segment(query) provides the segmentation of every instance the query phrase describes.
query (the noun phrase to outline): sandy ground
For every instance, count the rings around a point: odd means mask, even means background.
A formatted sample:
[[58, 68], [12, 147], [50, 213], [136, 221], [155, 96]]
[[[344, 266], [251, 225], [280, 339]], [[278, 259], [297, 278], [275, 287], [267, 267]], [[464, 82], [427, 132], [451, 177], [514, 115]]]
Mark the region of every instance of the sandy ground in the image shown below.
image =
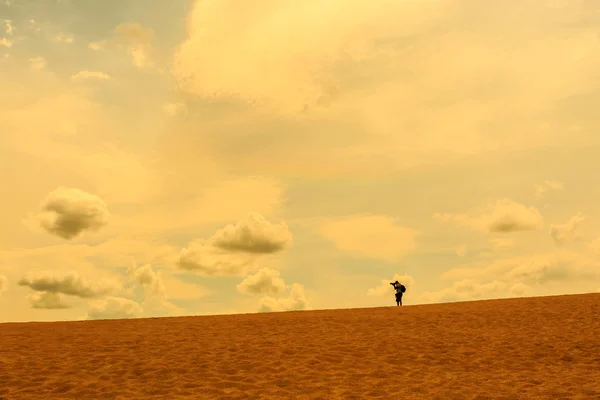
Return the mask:
[[237, 315], [124, 320], [44, 323], [0, 323], [0, 400], [67, 399], [455, 399], [600, 399], [600, 294], [562, 296], [415, 306]]

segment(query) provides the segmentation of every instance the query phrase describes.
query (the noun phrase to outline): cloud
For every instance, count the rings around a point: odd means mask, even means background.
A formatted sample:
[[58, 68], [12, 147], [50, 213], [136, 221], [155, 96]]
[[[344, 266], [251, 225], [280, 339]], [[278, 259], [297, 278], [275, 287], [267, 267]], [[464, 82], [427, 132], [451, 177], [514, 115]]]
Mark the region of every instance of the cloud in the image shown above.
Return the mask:
[[453, 279], [458, 280], [462, 279], [497, 280], [513, 284], [518, 282], [530, 285], [542, 285], [553, 282], [561, 282], [565, 283], [582, 282], [600, 278], [600, 262], [596, 260], [571, 251], [561, 249], [551, 253], [544, 253], [525, 256], [500, 258], [489, 262], [478, 263], [478, 267], [468, 267], [454, 268], [442, 274], [442, 279]]
[[97, 51], [98, 50], [102, 50], [105, 48], [106, 42], [104, 41], [98, 41], [96, 42], [92, 42], [88, 43], [88, 47], [89, 49]]
[[478, 212], [463, 214], [434, 214], [433, 217], [440, 220], [452, 222], [479, 231], [487, 233], [506, 233], [539, 229], [543, 224], [543, 218], [537, 209], [533, 207], [527, 207], [521, 204], [508, 199], [503, 199], [492, 205]]
[[578, 214], [572, 217], [564, 224], [551, 224], [549, 227], [549, 235], [553, 240], [556, 245], [561, 245], [568, 241], [578, 240], [580, 238], [577, 234], [577, 230], [579, 226], [586, 218], [580, 212]]
[[29, 287], [35, 291], [57, 293], [85, 298], [89, 298], [100, 297], [120, 290], [120, 285], [118, 282], [105, 279], [91, 282], [81, 277], [79, 273], [75, 271], [70, 271], [66, 273], [62, 272], [39, 271], [29, 273], [18, 281], [18, 285]]
[[13, 41], [6, 38], [0, 38], [0, 47], [2, 47], [11, 48], [13, 44]]
[[130, 271], [138, 284], [143, 288], [144, 296], [140, 305], [142, 312], [145, 317], [154, 317], [171, 316], [177, 314], [182, 314], [182, 310], [169, 301], [169, 298], [161, 271], [154, 271], [150, 263], [138, 268], [133, 267]]
[[81, 81], [90, 79], [93, 80], [108, 80], [111, 78], [108, 74], [103, 72], [95, 71], [82, 70], [71, 76], [72, 81]]
[[377, 259], [391, 262], [396, 261], [416, 247], [416, 237], [420, 234], [415, 230], [397, 225], [395, 219], [387, 216], [377, 215], [357, 215], [334, 219], [324, 222], [319, 228], [320, 233], [328, 240], [334, 243], [339, 250], [361, 257]]
[[29, 60], [30, 68], [34, 70], [42, 70], [46, 68], [47, 62], [45, 58], [40, 56], [36, 57], [29, 58]]
[[243, 252], [261, 254], [270, 254], [279, 252], [285, 249], [292, 241], [292, 235], [284, 221], [278, 224], [273, 224], [268, 221], [261, 215], [257, 213], [251, 213], [245, 218], [234, 225], [228, 225], [222, 229], [219, 229], [210, 240], [211, 244], [220, 249], [233, 252]]
[[398, 281], [407, 287], [407, 291], [413, 290], [415, 281], [413, 277], [405, 274], [403, 275], [395, 274], [390, 280], [384, 279], [380, 281], [380, 285], [376, 287], [367, 289], [367, 295], [372, 296], [379, 296], [392, 295], [396, 292], [390, 284], [392, 282]]
[[28, 296], [30, 303], [32, 308], [41, 309], [64, 309], [71, 308], [70, 305], [64, 302], [61, 293], [53, 292], [34, 292]]
[[66, 43], [73, 43], [74, 39], [74, 37], [72, 34], [60, 33], [56, 35], [55, 40], [59, 42]]
[[5, 33], [10, 36], [12, 36], [14, 32], [14, 27], [11, 20], [4, 20]]
[[464, 301], [480, 299], [487, 299], [495, 297], [506, 288], [506, 283], [496, 280], [483, 283], [473, 279], [466, 279], [460, 281], [454, 282], [451, 287], [435, 292], [426, 292], [421, 295], [419, 300], [424, 303], [436, 303], [445, 302]]
[[242, 282], [237, 285], [237, 289], [239, 292], [253, 294], [264, 294], [272, 296], [280, 295], [286, 288], [286, 284], [280, 277], [280, 272], [269, 268], [261, 268], [256, 274], [246, 277]]
[[238, 2], [229, 0], [216, 2], [196, 1], [187, 18], [187, 38], [175, 52], [173, 73], [185, 90], [203, 97], [231, 96], [254, 105], [284, 113], [299, 113], [308, 107], [329, 105], [339, 92], [335, 74], [348, 65], [373, 62], [379, 59], [386, 59], [385, 51], [393, 49], [382, 44], [417, 30], [424, 24], [424, 17], [431, 17], [433, 10], [429, 5], [413, 6], [377, 0], [366, 3], [360, 0], [337, 0], [328, 2], [283, 0], [277, 2], [259, 0], [241, 7]]
[[565, 189], [564, 188], [564, 184], [561, 182], [554, 180], [547, 180], [541, 185], [535, 185], [535, 195], [538, 199], [542, 197], [546, 194], [548, 190], [556, 190], [556, 191]]
[[528, 290], [529, 288], [530, 287], [520, 282], [513, 285], [509, 288], [509, 292], [512, 296], [516, 296], [515, 297], [524, 295]]
[[259, 312], [276, 312], [280, 311], [303, 310], [309, 309], [310, 298], [309, 300], [306, 296], [304, 286], [298, 283], [293, 283], [290, 287], [290, 292], [287, 298], [275, 298], [270, 296], [266, 296], [260, 299], [259, 303], [260, 305]]
[[6, 277], [6, 276], [0, 274], [0, 295], [6, 291], [8, 286], [8, 281]]
[[115, 35], [114, 40], [118, 47], [122, 47], [130, 54], [133, 64], [139, 68], [153, 67], [153, 63], [150, 59], [151, 46], [150, 43], [154, 35], [152, 29], [142, 27], [139, 23], [124, 23], [117, 26], [114, 30]]
[[55, 235], [64, 239], [70, 240], [82, 234], [87, 231], [96, 231], [106, 225], [110, 216], [106, 203], [98, 197], [92, 194], [73, 188], [59, 187], [48, 195], [42, 204], [41, 211], [36, 217], [41, 227], [51, 234]]
[[199, 239], [191, 242], [187, 247], [182, 249], [176, 261], [176, 265], [181, 269], [198, 273], [209, 276], [235, 276], [244, 274], [250, 269], [254, 269], [256, 262], [256, 257], [245, 253], [234, 253], [217, 248], [203, 240]]
[[186, 112], [186, 107], [185, 103], [166, 103], [163, 105], [163, 109], [166, 114], [172, 117], [178, 115], [182, 114]]
[[87, 319], [120, 319], [141, 317], [143, 310], [139, 304], [132, 300], [120, 297], [109, 297], [98, 301], [92, 302], [86, 316]]
[[488, 241], [492, 246], [493, 251], [497, 251], [496, 252], [504, 250], [511, 248], [515, 246], [515, 240], [510, 238], [489, 238]]

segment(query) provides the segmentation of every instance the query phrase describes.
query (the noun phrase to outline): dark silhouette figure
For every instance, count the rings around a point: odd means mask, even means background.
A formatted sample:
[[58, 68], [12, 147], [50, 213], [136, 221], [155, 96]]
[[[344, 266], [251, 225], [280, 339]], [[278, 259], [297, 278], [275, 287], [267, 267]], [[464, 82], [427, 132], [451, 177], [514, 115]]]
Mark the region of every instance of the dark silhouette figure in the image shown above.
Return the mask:
[[397, 306], [402, 306], [402, 298], [403, 294], [406, 290], [405, 286], [399, 282], [395, 281], [396, 282], [390, 283], [394, 288], [396, 292], [395, 295]]

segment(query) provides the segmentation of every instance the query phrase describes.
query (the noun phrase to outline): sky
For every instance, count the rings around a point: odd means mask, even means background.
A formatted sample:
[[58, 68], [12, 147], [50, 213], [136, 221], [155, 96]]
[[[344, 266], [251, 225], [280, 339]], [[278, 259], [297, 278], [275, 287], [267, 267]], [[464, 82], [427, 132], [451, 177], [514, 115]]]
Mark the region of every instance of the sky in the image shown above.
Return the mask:
[[69, 320], [223, 314], [395, 306], [393, 280], [405, 283], [404, 305], [600, 292], [600, 190], [595, 173], [600, 167], [600, 2], [581, 0], [509, 0], [495, 3], [472, 0], [255, 0], [251, 2], [227, 0], [1, 0], [0, 11], [0, 180], [3, 190], [0, 214], [0, 322]]

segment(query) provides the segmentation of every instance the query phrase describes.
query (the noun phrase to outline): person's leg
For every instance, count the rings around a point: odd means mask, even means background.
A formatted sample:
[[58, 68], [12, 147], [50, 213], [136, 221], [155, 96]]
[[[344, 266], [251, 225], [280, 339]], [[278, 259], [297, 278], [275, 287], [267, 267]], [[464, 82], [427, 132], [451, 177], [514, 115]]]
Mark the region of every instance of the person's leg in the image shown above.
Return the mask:
[[399, 306], [400, 305], [398, 301], [397, 302], [397, 306]]

